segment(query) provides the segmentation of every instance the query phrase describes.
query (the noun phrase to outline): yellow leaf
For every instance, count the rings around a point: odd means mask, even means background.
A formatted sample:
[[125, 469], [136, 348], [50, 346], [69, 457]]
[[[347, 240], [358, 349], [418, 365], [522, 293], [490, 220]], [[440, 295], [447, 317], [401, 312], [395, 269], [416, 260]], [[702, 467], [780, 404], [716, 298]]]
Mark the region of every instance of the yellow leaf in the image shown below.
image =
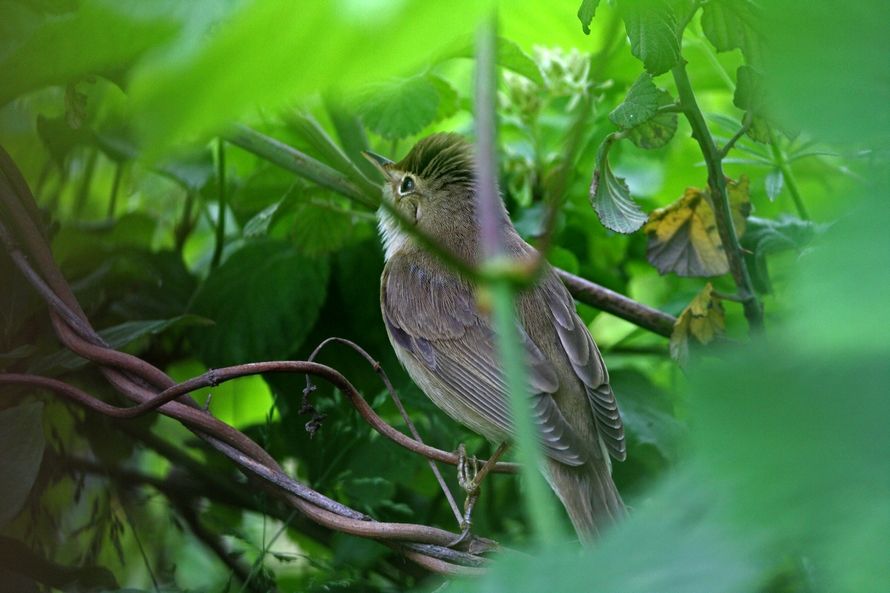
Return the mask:
[[[681, 276], [718, 276], [727, 273], [729, 268], [717, 227], [711, 197], [708, 191], [695, 188], [687, 188], [681, 198], [669, 206], [653, 211], [643, 229], [649, 236], [647, 259], [663, 274], [673, 272]], [[734, 225], [739, 236], [744, 233], [746, 217], [750, 207], [748, 196], [749, 190], [749, 179], [743, 175], [738, 182], [727, 179], [727, 186]]]
[[709, 282], [681, 313], [676, 322], [670, 339], [670, 351], [673, 358], [679, 361], [684, 366], [688, 358], [690, 336], [702, 344], [708, 344], [717, 336], [722, 334], [725, 328], [725, 321], [724, 310], [719, 300], [713, 296], [713, 285]]

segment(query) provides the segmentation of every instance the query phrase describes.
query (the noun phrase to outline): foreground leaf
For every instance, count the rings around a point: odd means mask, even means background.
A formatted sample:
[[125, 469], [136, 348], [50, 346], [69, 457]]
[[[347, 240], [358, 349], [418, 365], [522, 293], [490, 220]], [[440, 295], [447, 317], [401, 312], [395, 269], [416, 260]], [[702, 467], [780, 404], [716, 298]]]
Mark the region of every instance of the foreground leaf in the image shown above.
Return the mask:
[[[718, 276], [728, 272], [729, 265], [720, 239], [710, 195], [705, 191], [695, 188], [687, 188], [683, 196], [671, 205], [653, 211], [644, 229], [649, 236], [647, 255], [649, 262], [657, 268], [661, 274], [672, 272], [682, 276]], [[745, 232], [745, 221], [750, 205], [748, 196], [749, 180], [744, 175], [738, 183], [727, 179], [727, 185], [734, 224], [739, 237]]]
[[294, 353], [313, 326], [325, 297], [328, 273], [326, 262], [306, 257], [286, 242], [265, 240], [247, 243], [213, 271], [195, 296], [193, 311], [216, 322], [214, 326], [193, 329], [189, 334], [204, 364], [215, 367], [261, 360], [283, 359]]
[[672, 357], [684, 367], [688, 360], [690, 339], [694, 339], [698, 344], [708, 344], [725, 330], [725, 314], [721, 302], [713, 296], [713, 285], [709, 281], [702, 290], [683, 311], [676, 321], [670, 340], [670, 352]]
[[605, 227], [616, 232], [628, 234], [636, 231], [646, 222], [647, 216], [633, 200], [630, 195], [629, 189], [624, 179], [614, 175], [608, 160], [608, 152], [615, 137], [611, 135], [604, 140], [597, 153], [595, 169], [589, 194], [592, 206]]
[[51, 85], [61, 85], [79, 80], [89, 75], [113, 75], [123, 70], [149, 49], [165, 42], [172, 37], [176, 29], [163, 10], [146, 9], [129, 0], [116, 3], [89, 0], [81, 3], [78, 9], [60, 16], [31, 14], [25, 19], [21, 13], [32, 12], [17, 3], [9, 2], [0, 3], [0, 21], [28, 22], [30, 26], [16, 28], [12, 39], [3, 39], [3, 45], [12, 51], [4, 51], [0, 63], [4, 83], [0, 88], [0, 106], [27, 92]]
[[0, 483], [0, 529], [16, 516], [26, 501], [40, 469], [45, 445], [42, 416], [43, 410], [43, 402], [30, 402], [0, 411]]
[[675, 66], [680, 58], [680, 40], [678, 32], [679, 25], [672, 4], [665, 0], [623, 0], [620, 5], [633, 55], [642, 61], [647, 71], [653, 75], [663, 74]]

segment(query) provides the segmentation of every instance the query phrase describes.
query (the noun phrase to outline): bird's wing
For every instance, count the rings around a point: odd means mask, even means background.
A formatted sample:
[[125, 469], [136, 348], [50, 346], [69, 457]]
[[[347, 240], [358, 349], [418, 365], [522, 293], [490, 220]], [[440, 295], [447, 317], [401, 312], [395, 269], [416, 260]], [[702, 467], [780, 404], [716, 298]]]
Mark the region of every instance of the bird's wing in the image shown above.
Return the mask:
[[626, 456], [626, 445], [623, 425], [615, 396], [609, 384], [608, 372], [601, 355], [586, 327], [577, 314], [573, 299], [553, 270], [546, 274], [539, 288], [552, 314], [553, 324], [574, 371], [585, 387], [601, 437], [610, 453], [616, 460], [624, 460]]
[[[432, 268], [434, 264], [402, 261], [395, 257], [388, 262], [382, 284], [382, 308], [385, 322], [393, 339], [441, 383], [452, 397], [506, 434], [513, 434], [508, 391], [496, 348], [495, 335], [488, 322], [479, 314], [469, 285], [448, 272]], [[527, 360], [528, 375], [528, 390], [532, 395], [532, 411], [545, 452], [549, 457], [566, 464], [576, 466], [584, 463], [585, 457], [574, 433], [550, 395], [560, 387], [556, 371], [520, 326], [520, 334]]]

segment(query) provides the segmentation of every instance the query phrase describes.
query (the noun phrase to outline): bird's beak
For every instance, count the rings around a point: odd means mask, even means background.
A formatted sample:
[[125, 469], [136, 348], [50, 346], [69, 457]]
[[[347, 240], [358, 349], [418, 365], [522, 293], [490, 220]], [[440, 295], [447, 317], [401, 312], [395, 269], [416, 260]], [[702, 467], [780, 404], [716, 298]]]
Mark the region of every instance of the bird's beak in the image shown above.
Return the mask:
[[392, 174], [389, 169], [390, 166], [394, 164], [394, 162], [387, 158], [370, 151], [362, 151], [362, 155], [369, 161], [383, 174], [384, 178], [388, 181], [392, 179]]

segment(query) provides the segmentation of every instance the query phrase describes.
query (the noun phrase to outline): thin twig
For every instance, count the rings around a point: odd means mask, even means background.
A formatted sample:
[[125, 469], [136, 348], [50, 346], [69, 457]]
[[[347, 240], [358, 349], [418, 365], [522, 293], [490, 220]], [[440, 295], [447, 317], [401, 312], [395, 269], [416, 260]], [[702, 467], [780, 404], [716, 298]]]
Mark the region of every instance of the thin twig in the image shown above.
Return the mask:
[[[409, 429], [415, 440], [423, 444], [424, 442], [401, 401], [396, 390], [389, 379], [387, 374], [378, 361], [374, 360], [365, 350], [355, 343], [347, 339], [336, 337], [330, 337], [319, 344], [309, 356], [308, 361], [312, 361], [327, 344], [335, 342], [348, 346], [365, 359], [372, 367], [376, 374], [380, 377], [392, 400]], [[427, 458], [428, 464], [447, 500], [459, 525], [461, 521], [461, 513], [456, 502], [441, 473], [433, 460]], [[307, 375], [307, 390], [311, 385], [309, 376]]]
[[736, 142], [746, 134], [752, 125], [753, 118], [749, 112], [746, 112], [740, 129], [727, 141], [723, 147], [718, 150], [718, 156], [721, 161], [725, 158], [736, 143]]

